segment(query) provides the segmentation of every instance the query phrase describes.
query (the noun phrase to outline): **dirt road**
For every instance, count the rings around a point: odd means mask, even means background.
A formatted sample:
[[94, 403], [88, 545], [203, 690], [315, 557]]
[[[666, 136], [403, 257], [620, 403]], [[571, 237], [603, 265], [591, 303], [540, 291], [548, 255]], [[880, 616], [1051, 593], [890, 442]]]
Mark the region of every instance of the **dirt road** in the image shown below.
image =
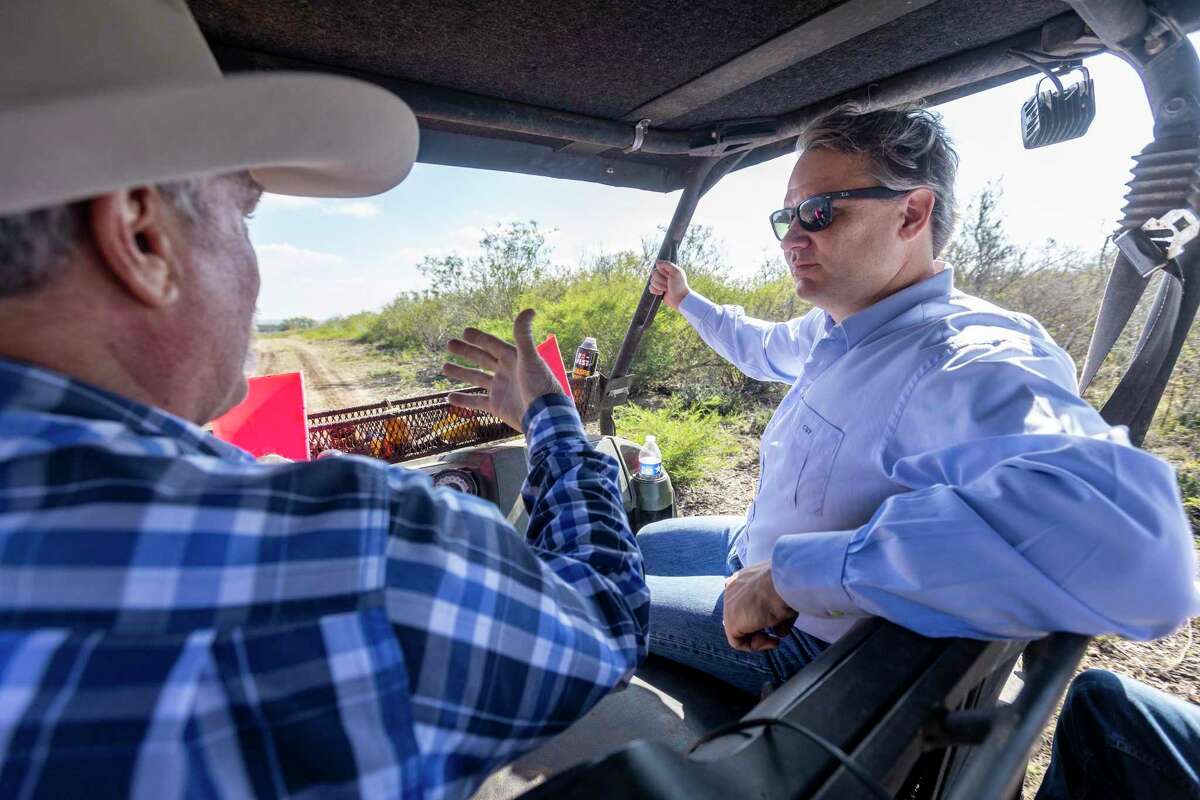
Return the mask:
[[447, 389], [449, 384], [440, 374], [441, 360], [439, 354], [430, 354], [427, 358], [403, 359], [381, 352], [369, 346], [346, 341], [308, 340], [290, 336], [258, 338], [255, 343], [257, 360], [255, 374], [260, 375], [300, 370], [304, 375], [307, 406], [310, 413], [339, 408], [376, 403], [386, 399], [397, 399]]
[[366, 389], [359, 369], [354, 369], [353, 365], [330, 358], [331, 353], [309, 342], [293, 338], [258, 339], [255, 344], [257, 353], [256, 374], [272, 374], [282, 372], [299, 371], [303, 372], [307, 405], [309, 413], [366, 404], [382, 400]]

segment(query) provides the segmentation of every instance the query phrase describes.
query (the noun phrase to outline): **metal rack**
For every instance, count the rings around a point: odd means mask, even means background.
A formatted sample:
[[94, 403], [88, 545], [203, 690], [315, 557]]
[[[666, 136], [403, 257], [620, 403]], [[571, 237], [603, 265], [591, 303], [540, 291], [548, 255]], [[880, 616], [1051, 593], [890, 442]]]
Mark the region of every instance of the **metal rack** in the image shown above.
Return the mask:
[[[314, 458], [329, 450], [368, 456], [395, 463], [507, 438], [517, 433], [498, 418], [484, 412], [455, 408], [448, 401], [449, 391], [317, 413], [308, 415], [310, 456]], [[602, 377], [598, 375], [583, 379], [571, 379], [573, 398], [581, 416], [587, 419], [592, 412], [593, 400]], [[478, 389], [458, 389], [469, 394], [483, 393]]]

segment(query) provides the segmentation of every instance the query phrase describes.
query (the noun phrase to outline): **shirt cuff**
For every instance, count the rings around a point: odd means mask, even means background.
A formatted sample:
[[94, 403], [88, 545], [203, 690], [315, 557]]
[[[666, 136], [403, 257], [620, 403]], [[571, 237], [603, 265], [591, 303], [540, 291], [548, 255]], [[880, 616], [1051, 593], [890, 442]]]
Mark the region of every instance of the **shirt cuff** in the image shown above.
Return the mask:
[[556, 443], [565, 439], [583, 438], [585, 434], [581, 421], [572, 399], [561, 393], [554, 392], [544, 395], [534, 400], [530, 405], [523, 418], [523, 426], [526, 433], [528, 460], [531, 464], [536, 457]]
[[787, 535], [779, 538], [772, 549], [771, 572], [776, 591], [787, 604], [796, 611], [815, 617], [834, 618], [849, 616], [865, 616], [865, 612], [857, 607], [843, 586], [843, 576], [848, 547], [857, 530], [845, 530]]
[[717, 311], [717, 305], [694, 290], [690, 290], [679, 305], [677, 310], [695, 327], [709, 326]]

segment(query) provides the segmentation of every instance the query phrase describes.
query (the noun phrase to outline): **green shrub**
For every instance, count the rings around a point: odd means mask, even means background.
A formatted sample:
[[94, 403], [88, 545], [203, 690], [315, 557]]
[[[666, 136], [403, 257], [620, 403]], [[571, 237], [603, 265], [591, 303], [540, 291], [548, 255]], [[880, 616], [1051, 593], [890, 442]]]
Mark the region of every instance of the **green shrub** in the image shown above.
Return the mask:
[[352, 341], [361, 339], [372, 323], [376, 315], [370, 312], [361, 312], [353, 315], [341, 317], [335, 317], [322, 323], [303, 329], [288, 331], [306, 339], [315, 340], [347, 340]]
[[640, 443], [644, 442], [646, 435], [655, 435], [662, 453], [664, 466], [677, 488], [705, 479], [710, 473], [723, 466], [738, 450], [738, 442], [725, 423], [736, 424], [734, 419], [723, 420], [720, 415], [706, 408], [684, 408], [681, 403], [674, 402], [661, 409], [652, 409], [632, 404], [617, 407], [614, 414], [620, 435]]
[[545, 235], [534, 220], [502, 225], [493, 230], [482, 232], [477, 255], [465, 258], [455, 253], [446, 256], [425, 258], [417, 268], [429, 279], [428, 294], [436, 297], [451, 296], [468, 317], [479, 319], [514, 315], [519, 311], [518, 300], [530, 288], [554, 279], [559, 270], [552, 265]]
[[460, 333], [465, 321], [462, 312], [452, 296], [435, 296], [413, 293], [398, 296], [373, 317], [360, 339], [392, 352], [418, 351], [425, 353], [443, 352], [447, 339]]
[[292, 317], [286, 319], [279, 323], [278, 330], [285, 331], [306, 330], [316, 327], [317, 321], [310, 317]]
[[1200, 428], [1200, 411], [1194, 410], [1189, 410], [1175, 415], [1161, 417], [1159, 421], [1160, 429], [1167, 433], [1185, 432], [1193, 436]]
[[[522, 298], [522, 305], [535, 308], [540, 312], [535, 322], [535, 334], [540, 338], [551, 332], [556, 333], [565, 360], [570, 363], [576, 348], [586, 336], [595, 336], [599, 348], [601, 369], [608, 374], [614, 362], [645, 284], [645, 273], [618, 272], [578, 275], [566, 285], [557, 287], [554, 297], [531, 292]], [[636, 392], [641, 393], [657, 388], [695, 385], [702, 394], [741, 391], [743, 377], [705, 344], [682, 316], [669, 308], [662, 307], [641, 342], [633, 364]], [[704, 280], [698, 290], [718, 302], [738, 302], [738, 289], [714, 280]], [[507, 331], [501, 327], [493, 332], [507, 336]]]
[[1178, 482], [1184, 506], [1188, 513], [1194, 528], [1200, 528], [1200, 462], [1189, 458], [1176, 465]]
[[789, 274], [773, 277], [764, 276], [746, 288], [740, 302], [751, 316], [774, 321], [784, 321], [803, 316], [811, 309], [811, 305], [799, 298], [796, 293], [795, 283]]

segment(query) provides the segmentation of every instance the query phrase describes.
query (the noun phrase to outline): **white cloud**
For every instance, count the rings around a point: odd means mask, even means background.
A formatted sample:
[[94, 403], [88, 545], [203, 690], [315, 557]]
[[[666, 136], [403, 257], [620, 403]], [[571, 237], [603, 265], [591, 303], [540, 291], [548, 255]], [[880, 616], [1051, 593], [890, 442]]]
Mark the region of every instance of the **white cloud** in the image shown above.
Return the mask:
[[402, 247], [390, 251], [386, 260], [387, 264], [403, 267], [419, 265], [426, 257], [439, 258], [447, 256], [454, 252], [453, 248], [441, 247]]
[[347, 262], [343, 256], [299, 247], [288, 243], [274, 243], [257, 246], [256, 251], [263, 271], [280, 269], [293, 270], [334, 267], [343, 265]]
[[326, 201], [322, 207], [322, 211], [327, 214], [365, 219], [379, 216], [382, 212], [381, 208], [373, 202], [362, 200], [352, 201], [339, 200], [335, 201]]
[[258, 302], [260, 319], [281, 319], [294, 316], [307, 316], [319, 319], [379, 308], [401, 293], [422, 288], [426, 282], [413, 266], [425, 252], [415, 247], [410, 251], [414, 262], [402, 263], [394, 260], [395, 252], [379, 259], [353, 257], [301, 247], [287, 242], [275, 242], [256, 247], [263, 282]]
[[459, 227], [450, 231], [445, 235], [446, 249], [461, 254], [472, 254], [478, 251], [480, 241], [485, 233], [484, 227], [472, 225]]
[[382, 213], [382, 209], [377, 203], [366, 200], [354, 200], [291, 196], [266, 193], [262, 197], [261, 208], [268, 210], [316, 210], [326, 215], [368, 219], [376, 217]]
[[265, 193], [260, 202], [260, 207], [264, 209], [285, 209], [318, 208], [322, 202], [319, 198], [311, 197], [303, 197]]

